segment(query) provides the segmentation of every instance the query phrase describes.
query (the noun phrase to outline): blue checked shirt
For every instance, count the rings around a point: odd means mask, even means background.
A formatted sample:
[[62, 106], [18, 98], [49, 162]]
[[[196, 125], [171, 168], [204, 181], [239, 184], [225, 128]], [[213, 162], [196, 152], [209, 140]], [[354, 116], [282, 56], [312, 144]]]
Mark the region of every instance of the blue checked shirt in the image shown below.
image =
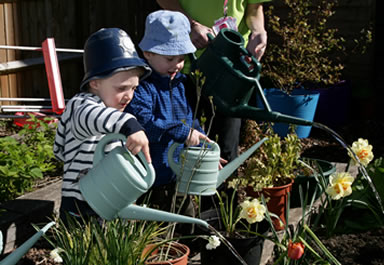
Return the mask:
[[[184, 143], [188, 136], [191, 126], [204, 133], [197, 120], [193, 122], [193, 114], [185, 95], [185, 90], [183, 82], [187, 77], [179, 72], [173, 80], [168, 77], [163, 77], [153, 71], [151, 76], [142, 81], [136, 90], [133, 99], [126, 108], [125, 111], [133, 114], [145, 129], [148, 138], [150, 142], [150, 151], [153, 165], [156, 172], [156, 180], [154, 186], [164, 185], [173, 182], [176, 177], [169, 166], [167, 155], [169, 147], [173, 142]], [[174, 158], [176, 161], [183, 144], [174, 153]]]

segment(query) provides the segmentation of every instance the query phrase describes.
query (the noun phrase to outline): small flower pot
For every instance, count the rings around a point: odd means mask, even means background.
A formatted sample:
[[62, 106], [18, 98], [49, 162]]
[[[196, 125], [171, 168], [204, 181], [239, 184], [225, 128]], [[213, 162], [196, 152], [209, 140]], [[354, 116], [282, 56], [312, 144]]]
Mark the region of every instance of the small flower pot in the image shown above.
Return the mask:
[[[145, 262], [145, 264], [150, 265], [161, 265], [165, 264], [170, 265], [168, 264], [177, 265], [188, 265], [188, 258], [190, 251], [187, 245], [175, 242], [171, 242], [173, 243], [168, 243], [157, 247], [157, 249], [155, 244], [150, 244], [144, 248], [142, 256], [144, 257], [149, 252], [151, 252], [149, 256]], [[168, 254], [166, 258], [159, 258], [159, 254], [162, 247], [163, 252], [168, 252], [168, 245], [170, 248]]]
[[[288, 194], [292, 189], [293, 179], [291, 182], [285, 185], [276, 187], [267, 188], [263, 188], [262, 193], [267, 200], [267, 205], [268, 211], [273, 213], [277, 215], [281, 220], [272, 217], [274, 228], [278, 231], [283, 230], [286, 224], [286, 212], [288, 201]], [[248, 196], [257, 198], [261, 195], [259, 192], [255, 192], [252, 187], [247, 187], [246, 191]]]

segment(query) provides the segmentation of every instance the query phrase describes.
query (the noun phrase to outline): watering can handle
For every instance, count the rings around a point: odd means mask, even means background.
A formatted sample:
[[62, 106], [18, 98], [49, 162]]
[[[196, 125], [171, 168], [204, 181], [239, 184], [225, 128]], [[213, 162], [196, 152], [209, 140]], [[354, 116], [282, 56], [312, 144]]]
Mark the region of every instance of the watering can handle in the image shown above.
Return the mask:
[[[106, 135], [101, 139], [96, 148], [94, 156], [93, 165], [94, 166], [100, 162], [105, 156], [105, 152], [104, 152], [106, 145], [115, 140], [121, 140], [125, 142], [127, 137], [125, 135], [117, 133], [111, 133]], [[143, 153], [141, 151], [137, 154], [145, 168], [147, 173], [148, 173], [145, 179], [147, 183], [153, 183], [155, 176], [155, 171], [152, 165], [147, 162]], [[126, 149], [127, 152], [131, 155], [132, 155], [128, 149]]]
[[[177, 171], [179, 170], [180, 162], [178, 163], [175, 162], [173, 158], [174, 150], [175, 152], [176, 148], [180, 145], [180, 143], [174, 142], [170, 147], [168, 153], [168, 160], [170, 167], [174, 170], [172, 171]], [[214, 141], [208, 142], [205, 140], [201, 139], [200, 142], [202, 144], [210, 144], [212, 147], [212, 151], [218, 151], [220, 150], [219, 145], [215, 142]]]
[[207, 33], [208, 41], [210, 41], [214, 40], [215, 37], [210, 33]]
[[[240, 49], [243, 54], [240, 58], [241, 63], [247, 68], [248, 68], [250, 72], [252, 72], [256, 70], [259, 74], [261, 71], [261, 65], [259, 61], [244, 47], [240, 45]], [[251, 61], [247, 61], [246, 62], [245, 57], [247, 57], [251, 59]]]

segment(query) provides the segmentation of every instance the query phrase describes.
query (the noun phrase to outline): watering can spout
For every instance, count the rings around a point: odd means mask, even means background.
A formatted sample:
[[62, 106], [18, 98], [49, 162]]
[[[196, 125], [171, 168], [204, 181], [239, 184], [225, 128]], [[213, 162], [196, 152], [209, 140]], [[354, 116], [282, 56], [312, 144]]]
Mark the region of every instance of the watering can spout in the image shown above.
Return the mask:
[[217, 180], [217, 188], [221, 184], [249, 157], [265, 142], [269, 138], [264, 138], [258, 142], [246, 151], [242, 153], [239, 157], [232, 161], [220, 170], [219, 173]]
[[147, 220], [154, 221], [171, 222], [186, 223], [197, 224], [203, 226], [207, 228], [209, 226], [207, 222], [200, 219], [172, 213], [154, 209], [142, 207], [137, 205], [132, 204], [119, 211], [118, 216], [122, 218], [138, 220]]
[[19, 247], [4, 259], [4, 260], [0, 261], [0, 265], [12, 265], [16, 264], [29, 249], [39, 240], [42, 235], [46, 233], [46, 231], [55, 224], [55, 222], [51, 222], [46, 225], [39, 231], [36, 233]]
[[270, 111], [266, 109], [262, 109], [254, 107], [247, 105], [237, 106], [232, 108], [228, 108], [227, 110], [231, 116], [241, 117], [254, 120], [274, 122], [288, 123], [291, 124], [307, 126], [312, 126], [314, 121], [311, 121], [292, 116], [281, 113], [280, 112]]

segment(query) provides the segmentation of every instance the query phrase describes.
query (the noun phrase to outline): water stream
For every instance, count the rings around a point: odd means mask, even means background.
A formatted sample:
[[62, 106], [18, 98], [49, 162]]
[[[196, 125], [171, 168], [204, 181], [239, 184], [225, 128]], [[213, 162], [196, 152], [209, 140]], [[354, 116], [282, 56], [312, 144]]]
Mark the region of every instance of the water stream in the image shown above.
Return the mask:
[[340, 135], [330, 128], [325, 125], [320, 123], [314, 122], [312, 126], [323, 130], [327, 132], [333, 136], [347, 151], [353, 155], [353, 160], [357, 163], [359, 171], [368, 182], [378, 202], [382, 212], [384, 215], [384, 210], [383, 203], [379, 194], [376, 189], [374, 184], [372, 180], [369, 176], [365, 168], [360, 161], [360, 160], [356, 154], [352, 151], [351, 147], [347, 145], [345, 141]]
[[247, 263], [236, 250], [230, 242], [219, 232], [213, 227], [210, 225], [207, 227], [216, 235], [220, 238], [221, 242], [228, 247], [228, 248], [237, 259], [244, 265], [248, 265]]

